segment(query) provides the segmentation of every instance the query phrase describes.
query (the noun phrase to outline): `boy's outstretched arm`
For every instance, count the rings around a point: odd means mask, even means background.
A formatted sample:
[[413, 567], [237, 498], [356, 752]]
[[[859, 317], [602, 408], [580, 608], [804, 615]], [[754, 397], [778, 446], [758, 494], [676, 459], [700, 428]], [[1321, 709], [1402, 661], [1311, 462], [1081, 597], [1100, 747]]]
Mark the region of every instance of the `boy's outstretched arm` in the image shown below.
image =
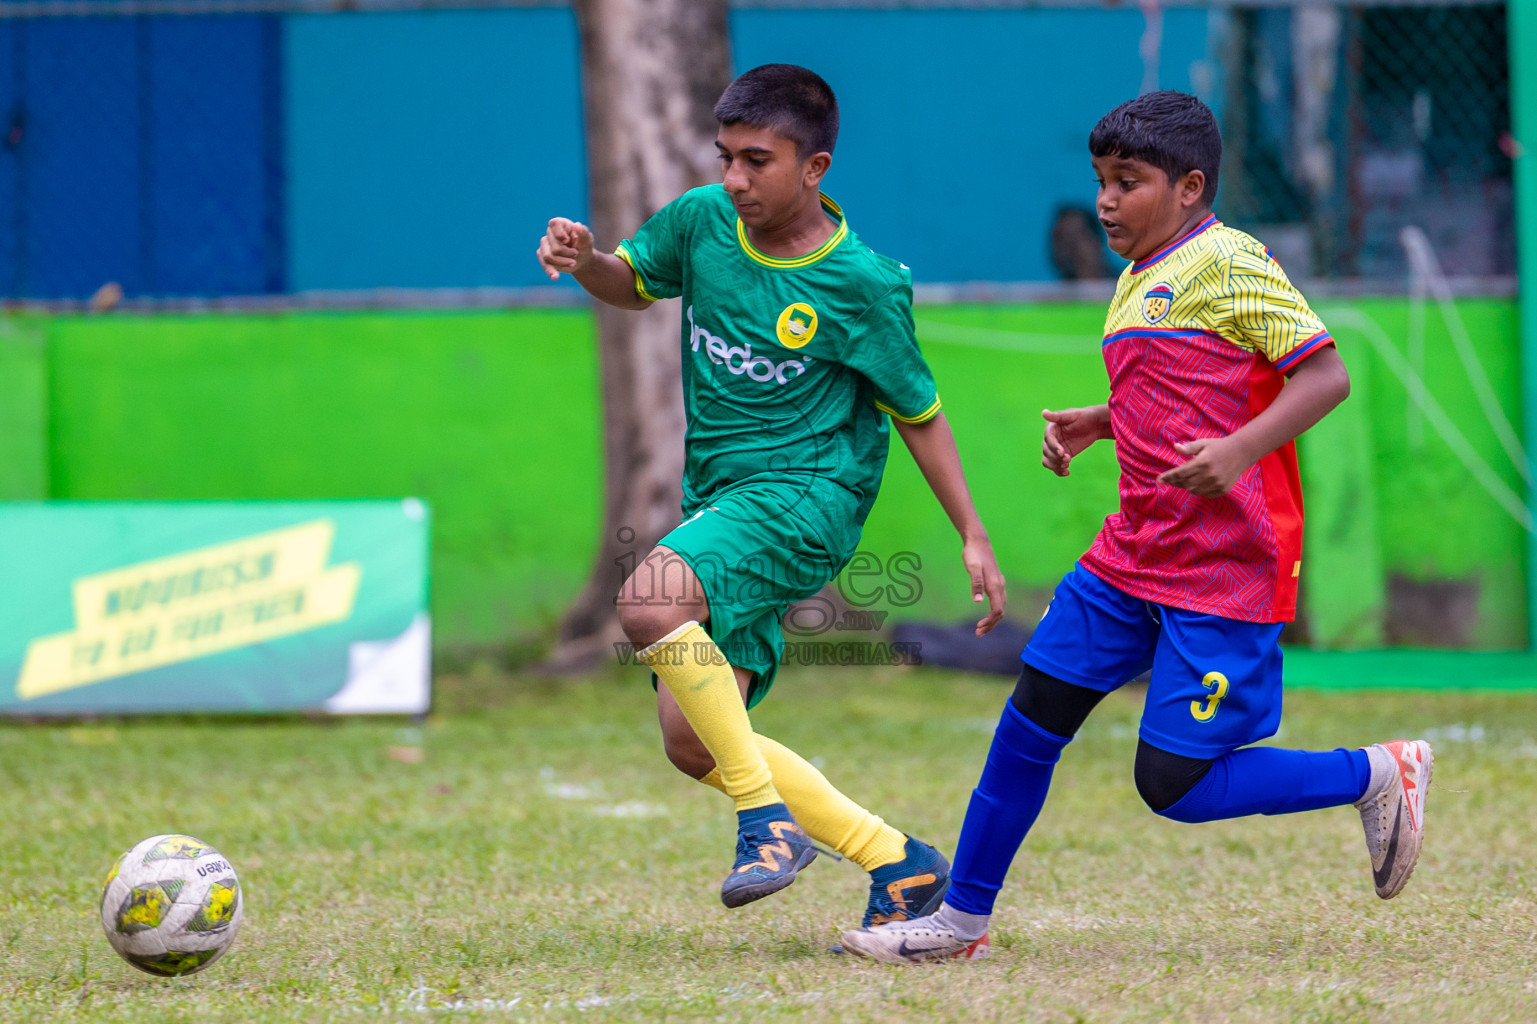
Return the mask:
[[1200, 497], [1217, 497], [1227, 492], [1243, 472], [1267, 454], [1306, 431], [1348, 396], [1350, 388], [1348, 373], [1336, 349], [1330, 345], [1307, 358], [1293, 372], [1273, 403], [1246, 425], [1227, 437], [1198, 439], [1174, 446], [1179, 453], [1190, 457], [1187, 462], [1162, 474], [1158, 481], [1192, 491]]
[[922, 423], [906, 423], [893, 418], [893, 422], [929, 485], [963, 539], [963, 561], [971, 581], [973, 600], [978, 603], [986, 597], [990, 612], [976, 624], [976, 636], [986, 634], [1001, 620], [1006, 602], [1006, 587], [986, 531], [977, 514], [965, 480], [952, 432], [943, 412]]
[[586, 225], [564, 218], [553, 218], [536, 252], [540, 265], [553, 282], [563, 272], [569, 274], [590, 294], [601, 301], [620, 308], [636, 310], [648, 308], [651, 302], [637, 295], [635, 274], [629, 264], [614, 254], [595, 251], [592, 232]]

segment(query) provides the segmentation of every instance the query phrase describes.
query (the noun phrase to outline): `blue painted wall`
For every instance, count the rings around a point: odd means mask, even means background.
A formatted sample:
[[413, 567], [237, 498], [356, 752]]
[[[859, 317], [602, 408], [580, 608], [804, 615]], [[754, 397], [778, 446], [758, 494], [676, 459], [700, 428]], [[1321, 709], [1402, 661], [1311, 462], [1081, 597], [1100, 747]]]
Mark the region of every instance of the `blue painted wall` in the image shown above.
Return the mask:
[[[586, 213], [578, 36], [568, 8], [248, 17], [54, 19], [0, 24], [0, 116], [21, 116], [19, 141], [0, 123], [0, 296], [84, 297], [114, 279], [133, 295], [244, 294], [333, 288], [527, 286], [546, 283], [530, 254], [548, 216]], [[737, 68], [784, 60], [816, 68], [839, 93], [844, 127], [828, 186], [868, 244], [911, 265], [918, 281], [1048, 280], [1048, 222], [1059, 203], [1093, 203], [1084, 140], [1099, 115], [1139, 91], [1145, 73], [1139, 46], [1147, 24], [1138, 10], [749, 10], [734, 11], [730, 27]], [[1175, 10], [1163, 14], [1158, 85], [1206, 92], [1209, 25], [1205, 11]]]
[[11, 69], [11, 74], [0, 73], [0, 296], [20, 295], [19, 266], [21, 240], [25, 227], [25, 214], [17, 149], [20, 143], [22, 130], [21, 85], [22, 31], [15, 22], [0, 22], [0, 67]]
[[[735, 12], [731, 26], [736, 68], [783, 61], [811, 67], [828, 80], [839, 97], [843, 129], [825, 190], [844, 205], [852, 226], [871, 247], [910, 264], [916, 280], [930, 282], [1052, 280], [1048, 242], [1049, 222], [1058, 203], [1093, 205], [1094, 185], [1086, 147], [1089, 130], [1103, 113], [1139, 93], [1144, 69], [1138, 48], [1146, 22], [1137, 10], [751, 10]], [[1164, 13], [1158, 87], [1191, 91], [1191, 64], [1207, 59], [1208, 17], [1205, 11], [1177, 10]]]
[[246, 294], [283, 290], [285, 257], [280, 218], [283, 172], [276, 74], [280, 24], [273, 17], [223, 16], [216, 17], [51, 19], [6, 22], [0, 34], [0, 296], [85, 297], [107, 281], [116, 281], [132, 295]]
[[162, 126], [151, 140], [144, 201], [152, 213], [152, 236], [148, 239], [146, 274], [153, 292], [170, 295], [281, 292], [287, 287], [285, 229], [283, 221], [285, 178], [281, 69], [282, 24], [278, 17], [159, 18], [150, 21], [141, 107], [151, 125]]
[[22, 110], [18, 142], [6, 149], [4, 159], [13, 163], [16, 192], [0, 201], [20, 208], [20, 229], [12, 247], [16, 262], [0, 270], [6, 279], [15, 281], [20, 294], [48, 297], [88, 294], [107, 280], [117, 280], [127, 289], [144, 292], [144, 212], [141, 205], [141, 142], [144, 132], [139, 101], [139, 42], [135, 22], [124, 18], [103, 20], [30, 22], [17, 25], [16, 101]]
[[585, 177], [577, 29], [569, 9], [527, 9], [290, 17], [287, 37], [290, 275], [293, 290], [547, 284], [532, 255], [547, 220], [556, 214], [579, 215], [585, 210]]
[[[585, 216], [578, 47], [574, 17], [565, 9], [291, 18], [288, 37], [291, 278], [294, 289], [393, 286], [535, 285], [545, 283], [529, 253], [551, 215]], [[845, 204], [854, 227], [870, 246], [906, 261], [919, 281], [1049, 280], [1048, 221], [1059, 202], [1093, 203], [1085, 145], [1088, 132], [1101, 113], [1139, 92], [1144, 67], [1138, 48], [1146, 23], [1139, 11], [751, 10], [732, 13], [732, 45], [737, 69], [775, 61], [805, 64], [824, 74], [840, 97], [843, 129], [828, 192]], [[1190, 90], [1192, 64], [1207, 59], [1207, 12], [1184, 10], [1164, 14], [1160, 86]]]

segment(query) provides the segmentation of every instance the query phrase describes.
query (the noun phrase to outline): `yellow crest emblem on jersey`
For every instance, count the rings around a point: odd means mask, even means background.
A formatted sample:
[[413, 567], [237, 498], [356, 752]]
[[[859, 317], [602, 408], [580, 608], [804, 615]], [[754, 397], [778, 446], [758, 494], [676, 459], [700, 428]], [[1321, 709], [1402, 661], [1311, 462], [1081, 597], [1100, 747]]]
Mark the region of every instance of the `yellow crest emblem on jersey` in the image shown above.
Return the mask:
[[1157, 284], [1152, 287], [1144, 298], [1143, 307], [1144, 318], [1151, 324], [1156, 324], [1166, 317], [1171, 308], [1174, 296], [1172, 288], [1166, 284]]
[[786, 348], [799, 349], [811, 341], [817, 330], [818, 318], [814, 309], [805, 303], [794, 303], [783, 310], [777, 319], [776, 334], [778, 341]]

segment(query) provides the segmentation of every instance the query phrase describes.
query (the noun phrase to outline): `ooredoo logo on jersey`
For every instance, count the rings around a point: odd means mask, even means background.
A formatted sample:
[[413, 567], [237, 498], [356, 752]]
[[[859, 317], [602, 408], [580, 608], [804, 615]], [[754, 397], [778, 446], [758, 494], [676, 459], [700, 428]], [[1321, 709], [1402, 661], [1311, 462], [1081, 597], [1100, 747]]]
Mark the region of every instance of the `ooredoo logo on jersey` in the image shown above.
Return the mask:
[[[782, 386], [806, 371], [805, 363], [797, 358], [776, 363], [767, 357], [755, 354], [749, 344], [731, 345], [695, 322], [693, 306], [687, 307], [687, 318], [690, 325], [690, 347], [693, 352], [703, 351], [712, 363], [723, 366], [736, 376], [745, 375], [752, 380], [764, 383], [774, 382]], [[802, 307], [811, 313], [810, 328], [805, 333], [805, 341], [815, 329], [815, 314], [807, 307]]]

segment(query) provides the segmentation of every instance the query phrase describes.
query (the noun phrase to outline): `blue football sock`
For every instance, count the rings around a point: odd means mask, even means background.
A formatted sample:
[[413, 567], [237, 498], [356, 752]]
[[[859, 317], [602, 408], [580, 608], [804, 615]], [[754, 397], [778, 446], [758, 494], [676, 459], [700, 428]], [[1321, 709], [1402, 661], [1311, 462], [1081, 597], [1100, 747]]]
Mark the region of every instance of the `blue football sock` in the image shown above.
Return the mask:
[[1284, 814], [1354, 803], [1364, 794], [1370, 777], [1370, 760], [1363, 749], [1316, 752], [1262, 747], [1249, 747], [1233, 751], [1214, 761], [1209, 772], [1175, 804], [1159, 813], [1174, 820], [1190, 823], [1227, 819], [1256, 814]]
[[969, 802], [952, 869], [952, 884], [944, 903], [967, 914], [990, 915], [998, 892], [1020, 844], [1040, 812], [1048, 790], [1055, 762], [1071, 739], [1046, 731], [1022, 714], [1009, 701], [999, 722], [981, 778]]

